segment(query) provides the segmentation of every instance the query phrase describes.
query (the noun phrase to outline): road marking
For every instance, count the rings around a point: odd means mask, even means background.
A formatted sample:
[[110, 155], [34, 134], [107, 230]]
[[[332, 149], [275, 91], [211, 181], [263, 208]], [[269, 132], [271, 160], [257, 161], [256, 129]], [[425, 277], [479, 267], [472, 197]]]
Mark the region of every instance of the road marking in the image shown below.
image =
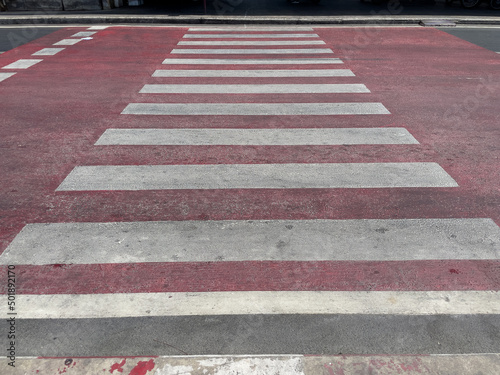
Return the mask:
[[97, 33], [96, 32], [84, 31], [80, 32], [79, 32], [71, 36], [72, 38], [74, 37], [78, 38], [79, 37], [88, 37], [93, 35]]
[[404, 128], [339, 128], [327, 129], [323, 128], [303, 129], [219, 129], [212, 128], [208, 129], [107, 129], [94, 145], [312, 145], [377, 144], [416, 144], [420, 143]]
[[2, 67], [2, 69], [26, 69], [44, 60], [40, 59], [21, 59], [6, 66]]
[[69, 46], [70, 45], [74, 45], [82, 40], [80, 39], [64, 39], [60, 41], [53, 44], [54, 45], [65, 45]]
[[38, 55], [45, 55], [49, 56], [54, 55], [65, 49], [66, 48], [44, 48], [32, 54], [33, 55], [37, 56]]
[[140, 93], [151, 94], [242, 94], [298, 94], [329, 93], [368, 93], [370, 92], [364, 84], [203, 84], [146, 84], [140, 91]]
[[408, 292], [392, 291], [250, 291], [244, 292], [163, 293], [126, 293], [69, 295], [65, 294], [43, 295], [32, 295], [20, 294], [16, 295], [17, 319], [78, 319], [116, 317], [166, 316], [196, 316], [263, 314], [346, 314], [439, 315], [500, 314], [500, 296], [498, 291], [412, 291]]
[[131, 191], [146, 190], [191, 189], [295, 189], [318, 188], [384, 188], [407, 187], [458, 187], [457, 183], [436, 163], [327, 163], [291, 164], [238, 164], [196, 165], [137, 165], [81, 166], [75, 167], [60, 185], [56, 191], [88, 191], [127, 190]]
[[315, 34], [292, 34], [288, 33], [282, 34], [271, 34], [268, 33], [264, 34], [184, 34], [183, 38], [239, 38], [263, 38], [261, 39], [268, 38], [319, 38], [319, 35]]
[[384, 114], [391, 114], [381, 103], [364, 103], [359, 103], [129, 103], [121, 114], [144, 115], [252, 115], [304, 115], [308, 116], [313, 115], [361, 115]]
[[92, 26], [88, 28], [86, 29], [88, 30], [103, 30], [108, 28], [110, 26]]
[[[462, 260], [500, 260], [500, 229], [492, 219], [479, 218], [475, 219], [375, 219], [353, 220], [254, 220], [124, 222], [88, 223], [38, 223], [26, 225], [0, 256], [0, 264], [38, 265], [55, 264], [88, 264], [182, 262], [312, 261], [385, 261]], [[354, 266], [345, 265], [350, 269]]]
[[280, 65], [287, 64], [291, 65], [312, 64], [344, 64], [339, 58], [320, 58], [314, 59], [310, 58], [278, 59], [190, 59], [192, 58], [184, 59], [167, 58], [163, 62], [163, 64], [176, 64], [187, 65], [191, 64], [202, 65], [250, 65], [248, 64], [257, 65]]
[[209, 46], [216, 45], [229, 46], [233, 45], [240, 46], [263, 46], [286, 45], [322, 45], [327, 44], [321, 40], [293, 40], [289, 41], [281, 40], [277, 40], [275, 41], [181, 41], [176, 44], [181, 46], [196, 45]]
[[16, 74], [15, 72], [13, 73], [0, 73], [0, 82], [1, 82], [7, 79], [7, 78], [11, 77]]
[[288, 69], [290, 70], [156, 70], [152, 76], [155, 77], [234, 77], [249, 78], [270, 77], [274, 78], [281, 77], [330, 77], [351, 76], [355, 76], [351, 70], [347, 69], [324, 69], [308, 70], [304, 69], [296, 70]]
[[296, 49], [173, 49], [170, 54], [265, 54], [315, 54], [334, 53], [330, 48], [302, 49]]
[[291, 32], [304, 31], [314, 31], [313, 27], [285, 27], [273, 26], [267, 27], [249, 26], [244, 25], [236, 27], [227, 27], [223, 26], [219, 27], [190, 27], [187, 32], [210, 31], [222, 31], [239, 32], [246, 31], [244, 32], [263, 31], [287, 31]]

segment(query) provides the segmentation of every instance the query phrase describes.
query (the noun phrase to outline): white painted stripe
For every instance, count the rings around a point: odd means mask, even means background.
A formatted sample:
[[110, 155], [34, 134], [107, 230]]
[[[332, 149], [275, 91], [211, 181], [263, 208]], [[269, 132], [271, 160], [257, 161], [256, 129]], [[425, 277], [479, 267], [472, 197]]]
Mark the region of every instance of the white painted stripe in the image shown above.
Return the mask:
[[146, 84], [140, 91], [140, 93], [149, 94], [240, 94], [298, 94], [329, 93], [368, 93], [370, 92], [364, 84]]
[[95, 144], [100, 145], [318, 145], [371, 144], [418, 144], [417, 140], [404, 128], [340, 128], [326, 129], [322, 128], [300, 129], [211, 129], [107, 129]]
[[294, 69], [289, 69], [287, 70], [156, 70], [152, 76], [155, 77], [235, 77], [248, 78], [271, 77], [330, 77], [351, 76], [355, 76], [351, 70], [347, 69], [324, 69], [308, 70], [302, 69], [298, 70]]
[[288, 64], [291, 65], [314, 64], [344, 64], [339, 58], [319, 58], [315, 59], [311, 58], [276, 59], [196, 59], [192, 58], [184, 59], [168, 58], [163, 61], [163, 64], [200, 65], [284, 65]]
[[108, 28], [110, 26], [92, 26], [88, 28], [86, 29], [88, 30], [103, 30]]
[[321, 40], [290, 40], [278, 40], [274, 41], [268, 40], [270, 41], [181, 41], [176, 45], [185, 46], [195, 45], [208, 46], [217, 46], [215, 45], [229, 46], [233, 45], [238, 46], [264, 46], [287, 45], [322, 45], [327, 44]]
[[2, 69], [26, 69], [44, 60], [40, 59], [21, 59], [8, 65], [3, 67]]
[[244, 164], [190, 165], [130, 165], [108, 166], [76, 166], [60, 185], [56, 191], [143, 190], [194, 189], [294, 189], [317, 188], [384, 188], [407, 187], [457, 187], [457, 183], [436, 163], [347, 163], [293, 164]]
[[93, 32], [87, 31], [83, 31], [81, 32], [76, 33], [71, 36], [72, 38], [76, 37], [88, 37], [93, 35], [97, 33], [95, 31]]
[[81, 41], [81, 39], [64, 39], [60, 41], [53, 44], [54, 45], [73, 45]]
[[269, 26], [267, 27], [251, 26], [242, 25], [237, 27], [226, 26], [212, 27], [191, 27], [187, 30], [190, 32], [207, 31], [223, 31], [237, 32], [268, 31], [287, 31], [291, 32], [310, 31], [314, 31], [313, 27], [303, 27], [299, 26], [295, 27], [291, 27]]
[[65, 49], [66, 48], [44, 48], [32, 54], [33, 55], [37, 56], [38, 55], [47, 55], [49, 56], [54, 55]]
[[308, 116], [313, 115], [361, 115], [384, 114], [391, 114], [381, 103], [365, 103], [361, 102], [359, 103], [130, 103], [122, 112], [122, 114], [145, 115], [304, 115]]
[[249, 39], [254, 38], [258, 38], [262, 39], [267, 38], [319, 38], [319, 35], [312, 33], [302, 34], [282, 33], [278, 34], [266, 33], [264, 34], [185, 34], [182, 38], [210, 39], [211, 38], [247, 38]]
[[492, 219], [474, 219], [391, 219], [345, 220], [255, 220], [125, 222], [91, 223], [38, 223], [26, 225], [0, 256], [0, 264], [36, 265], [55, 264], [99, 264], [122, 263], [176, 262], [255, 261], [399, 261], [460, 259], [465, 260], [500, 260], [500, 229]]
[[333, 51], [329, 48], [293, 49], [240, 49], [234, 48], [236, 49], [173, 49], [170, 54], [265, 54], [316, 54], [333, 53]]
[[11, 77], [17, 73], [14, 72], [12, 73], [0, 73], [0, 82], [4, 81], [5, 80], [10, 77]]
[[16, 298], [17, 319], [69, 319], [156, 316], [195, 316], [267, 314], [364, 314], [419, 315], [500, 314], [500, 296], [498, 291], [420, 291], [414, 292], [392, 291], [252, 291], [239, 292], [161, 293], [128, 293], [69, 295], [65, 294], [47, 295], [28, 295], [18, 294]]

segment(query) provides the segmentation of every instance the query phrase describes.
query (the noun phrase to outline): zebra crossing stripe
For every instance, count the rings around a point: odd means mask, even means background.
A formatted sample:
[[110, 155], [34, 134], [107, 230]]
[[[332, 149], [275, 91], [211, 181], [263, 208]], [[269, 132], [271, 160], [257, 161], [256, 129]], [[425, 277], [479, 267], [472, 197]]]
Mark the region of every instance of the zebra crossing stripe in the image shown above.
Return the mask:
[[[316, 219], [312, 220], [252, 220], [123, 222], [87, 223], [36, 223], [26, 225], [0, 256], [0, 264], [48, 265], [53, 264], [103, 264], [171, 262], [200, 262], [299, 261], [303, 262], [326, 261], [375, 261], [474, 260], [500, 260], [500, 229], [493, 220], [484, 218], [470, 219], [385, 219], [339, 220]], [[385, 274], [391, 273], [383, 264], [378, 269]], [[355, 265], [346, 264], [345, 269], [355, 270]], [[349, 281], [345, 279], [344, 289], [348, 287]], [[326, 266], [325, 273], [334, 272]], [[471, 267], [464, 264], [462, 271]], [[481, 281], [478, 285], [492, 283]], [[317, 267], [317, 272], [321, 273], [321, 267]], [[401, 269], [412, 268], [402, 265]], [[425, 266], [414, 265], [418, 269]]]
[[310, 33], [306, 34], [293, 34], [289, 33], [273, 34], [268, 33], [264, 34], [252, 34], [246, 33], [248, 34], [185, 34], [182, 38], [190, 38], [203, 39], [216, 38], [220, 39], [225, 38], [243, 38], [247, 39], [254, 38], [258, 38], [262, 39], [267, 38], [319, 38], [319, 35]]
[[44, 56], [45, 55], [49, 56], [54, 55], [65, 49], [66, 48], [44, 48], [32, 54], [33, 55], [35, 56], [40, 55]]
[[304, 70], [306, 69], [270, 70], [175, 70], [157, 70], [153, 73], [152, 77], [215, 77], [256, 78], [267, 78], [290, 77], [336, 77], [355, 76], [351, 70], [347, 69], [312, 69]]
[[360, 102], [358, 103], [129, 103], [121, 114], [142, 115], [184, 115], [188, 116], [197, 115], [237, 115], [241, 116], [270, 115], [304, 115], [308, 116], [313, 115], [358, 115], [391, 114], [381, 103]]
[[14, 72], [12, 73], [0, 73], [0, 82], [4, 81], [5, 80], [10, 77], [11, 77], [17, 73]]
[[418, 144], [417, 140], [404, 128], [336, 128], [328, 129], [322, 128], [300, 129], [223, 129], [212, 128], [208, 129], [107, 129], [94, 145], [312, 145], [377, 144]]
[[206, 165], [136, 165], [104, 166], [79, 166], [74, 168], [57, 189], [57, 191], [142, 190], [198, 189], [296, 189], [319, 188], [384, 188], [407, 187], [458, 187], [457, 183], [436, 163], [347, 163], [291, 164], [228, 164]]
[[276, 31], [284, 32], [288, 31], [290, 32], [311, 31], [315, 30], [311, 27], [284, 27], [274, 26], [266, 27], [250, 26], [246, 26], [242, 25], [237, 27], [228, 27], [224, 26], [218, 27], [192, 27], [188, 29], [188, 32], [210, 31], [239, 32], [246, 31], [244, 32], [263, 31], [271, 31], [269, 32]]
[[60, 41], [53, 44], [54, 45], [74, 45], [82, 40], [83, 39], [64, 39]]
[[364, 84], [146, 84], [140, 91], [140, 93], [149, 94], [302, 94], [325, 93], [368, 93], [370, 92]]
[[240, 49], [236, 48], [232, 49], [173, 49], [170, 54], [257, 54], [261, 55], [272, 54], [318, 54], [333, 53], [333, 51], [329, 48], [294, 49]]
[[44, 60], [41, 59], [21, 59], [3, 67], [1, 68], [4, 69], [27, 69], [40, 62]]
[[88, 37], [93, 35], [96, 34], [96, 31], [84, 31], [76, 33], [70, 37], [74, 38], [83, 37]]
[[480, 314], [500, 314], [500, 296], [499, 291], [349, 291], [247, 291], [241, 292], [161, 293], [122, 293], [70, 295], [66, 294], [36, 295], [18, 294], [16, 300], [17, 319], [71, 319], [139, 317], [150, 316], [209, 316], [213, 315], [282, 314], [286, 315], [297, 314], [350, 314], [379, 315], [383, 314], [398, 315], [457, 315]]
[[168, 58], [163, 61], [163, 64], [167, 65], [169, 64], [190, 65], [291, 65], [314, 64], [344, 64], [339, 58], [303, 58], [281, 59], [202, 59], [190, 58], [186, 59]]
[[264, 46], [287, 45], [322, 45], [327, 44], [321, 40], [278, 40], [274, 41], [268, 40], [270, 41], [181, 41], [176, 45], [185, 46], [197, 45], [204, 46], [233, 46], [231, 45], [240, 46]]

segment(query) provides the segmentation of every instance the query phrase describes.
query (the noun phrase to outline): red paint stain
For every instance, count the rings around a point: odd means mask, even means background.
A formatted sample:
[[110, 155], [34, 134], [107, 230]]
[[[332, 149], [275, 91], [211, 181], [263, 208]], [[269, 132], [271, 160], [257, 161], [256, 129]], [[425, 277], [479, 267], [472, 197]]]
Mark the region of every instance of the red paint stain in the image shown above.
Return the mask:
[[460, 272], [456, 269], [450, 269], [449, 272], [455, 274], [459, 274]]
[[147, 362], [145, 361], [141, 361], [133, 368], [129, 374], [130, 375], [146, 375], [146, 372], [150, 372], [149, 371], [154, 369], [155, 365], [155, 363], [153, 359], [152, 359]]
[[110, 373], [113, 373], [116, 369], [119, 372], [123, 372], [123, 367], [126, 361], [124, 358], [122, 362], [113, 364], [110, 369]]

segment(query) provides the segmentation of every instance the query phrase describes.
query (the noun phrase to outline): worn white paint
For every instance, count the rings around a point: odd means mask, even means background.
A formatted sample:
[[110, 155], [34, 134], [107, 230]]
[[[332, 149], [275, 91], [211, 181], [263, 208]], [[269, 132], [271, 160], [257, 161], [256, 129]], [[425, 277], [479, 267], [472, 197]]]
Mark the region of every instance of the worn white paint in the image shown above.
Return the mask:
[[18, 294], [16, 299], [17, 319], [71, 319], [117, 317], [220, 315], [273, 314], [380, 314], [403, 315], [433, 315], [500, 314], [500, 296], [498, 291], [309, 291], [244, 291], [246, 292], [140, 293], [81, 294], [30, 295]]
[[40, 55], [45, 55], [49, 56], [54, 55], [65, 49], [66, 48], [44, 48], [32, 54], [33, 55], [35, 56]]
[[310, 33], [280, 33], [278, 34], [274, 33], [252, 34], [248, 33], [244, 34], [227, 33], [225, 34], [185, 34], [182, 38], [207, 39], [216, 39], [226, 38], [237, 39], [242, 38], [249, 39], [258, 38], [262, 39], [269, 38], [319, 38], [318, 34]]
[[401, 261], [458, 259], [463, 260], [500, 260], [500, 229], [492, 219], [474, 219], [381, 219], [359, 220], [257, 220], [187, 221], [72, 223], [36, 223], [26, 225], [0, 256], [0, 264], [28, 264], [33, 265], [56, 264], [97, 264], [120, 263], [244, 261]]
[[1, 68], [4, 69], [27, 69], [40, 62], [44, 60], [41, 59], [21, 59], [3, 67]]
[[13, 72], [11, 73], [0, 73], [0, 82], [4, 81], [5, 80], [10, 77], [11, 77], [17, 73]]
[[82, 40], [83, 39], [64, 39], [60, 41], [53, 44], [54, 45], [65, 45], [67, 46], [74, 45]]
[[152, 77], [211, 77], [224, 78], [228, 77], [241, 78], [270, 78], [293, 77], [343, 77], [347, 76], [351, 77], [355, 75], [350, 69], [299, 69], [251, 70], [233, 70], [177, 70], [171, 69], [169, 70], [157, 70], [153, 73]]
[[168, 58], [163, 61], [163, 64], [198, 65], [299, 65], [310, 64], [314, 65], [321, 64], [344, 64], [339, 58], [304, 58], [282, 59], [208, 59], [186, 58]]
[[322, 45], [327, 44], [321, 40], [277, 40], [255, 41], [256, 40], [248, 41], [214, 41], [181, 41], [176, 45], [185, 46], [190, 46], [194, 45], [199, 46], [268, 46], [291, 45]]
[[189, 116], [198, 115], [210, 115], [219, 116], [228, 115], [245, 116], [274, 115], [278, 116], [289, 115], [302, 115], [306, 116], [317, 115], [360, 115], [391, 114], [382, 103], [370, 102], [357, 102], [353, 103], [130, 103], [122, 112], [122, 114], [138, 115], [185, 115]]
[[420, 163], [298, 163], [276, 164], [228, 164], [178, 165], [126, 165], [82, 166], [75, 167], [60, 185], [56, 191], [98, 191], [127, 190], [131, 191], [148, 190], [193, 189], [281, 189], [334, 188], [384, 188], [407, 187], [458, 187], [457, 183], [436, 163]]
[[83, 32], [79, 32], [72, 35], [71, 38], [88, 37], [93, 35], [97, 33], [96, 32], [86, 31], [81, 31]]
[[219, 129], [215, 128], [189, 129], [107, 129], [95, 144], [100, 145], [321, 145], [386, 144], [418, 144], [418, 141], [404, 128], [321, 128], [263, 129]]
[[152, 94], [304, 94], [347, 93], [368, 93], [371, 91], [363, 84], [145, 84], [139, 93]]
[[265, 49], [245, 49], [241, 48], [227, 49], [184, 49], [176, 48], [171, 51], [171, 54], [257, 54], [261, 55], [272, 54], [319, 54], [334, 53], [330, 48], [308, 48], [286, 49], [277, 49], [273, 48]]

